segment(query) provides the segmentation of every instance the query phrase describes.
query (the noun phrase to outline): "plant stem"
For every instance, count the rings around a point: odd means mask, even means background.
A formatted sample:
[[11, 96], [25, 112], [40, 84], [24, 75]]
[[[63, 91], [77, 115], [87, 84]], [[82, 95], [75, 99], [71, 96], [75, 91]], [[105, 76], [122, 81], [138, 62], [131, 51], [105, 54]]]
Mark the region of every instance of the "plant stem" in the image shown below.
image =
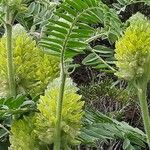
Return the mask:
[[57, 118], [56, 126], [55, 135], [54, 150], [60, 150], [61, 144], [61, 122], [62, 114], [61, 116], [62, 112], [63, 101], [64, 89], [65, 85], [66, 75], [63, 75], [62, 73], [61, 82], [60, 91], [59, 98], [57, 104], [56, 118]]
[[144, 128], [147, 136], [147, 140], [149, 148], [150, 148], [150, 121], [149, 112], [147, 100], [147, 95], [146, 97], [147, 93], [147, 85], [143, 86], [138, 88], [138, 95], [140, 103], [141, 110], [144, 126]]
[[9, 92], [9, 96], [14, 97], [16, 96], [16, 87], [15, 80], [14, 69], [13, 58], [12, 43], [12, 26], [10, 22], [10, 12], [8, 7], [7, 6], [6, 13], [6, 22], [5, 26], [6, 34], [6, 40], [7, 38], [6, 43], [7, 59], [7, 72], [8, 76]]
[[57, 102], [56, 115], [56, 120], [57, 120], [56, 124], [55, 133], [54, 146], [54, 150], [60, 150], [61, 144], [61, 122], [62, 116], [63, 100], [65, 87], [66, 75], [64, 67], [64, 52], [62, 52], [61, 57], [61, 67], [60, 78], [60, 82], [59, 97]]

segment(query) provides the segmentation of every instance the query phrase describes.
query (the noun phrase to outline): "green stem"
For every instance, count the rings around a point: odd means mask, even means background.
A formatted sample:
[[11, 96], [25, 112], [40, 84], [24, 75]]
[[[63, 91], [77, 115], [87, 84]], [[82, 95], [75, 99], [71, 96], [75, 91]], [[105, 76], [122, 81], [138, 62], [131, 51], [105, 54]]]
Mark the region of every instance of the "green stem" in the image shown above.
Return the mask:
[[12, 26], [10, 22], [10, 12], [8, 7], [7, 6], [6, 13], [6, 22], [5, 26], [6, 34], [6, 40], [7, 38], [6, 43], [7, 59], [7, 71], [8, 77], [9, 89], [9, 93], [11, 97], [15, 97], [16, 95], [16, 90], [15, 77], [14, 73], [13, 58], [12, 42]]
[[57, 109], [56, 116], [57, 120], [55, 134], [54, 149], [55, 150], [60, 150], [61, 144], [61, 122], [62, 114], [61, 116], [62, 112], [63, 98], [64, 93], [64, 89], [65, 85], [66, 75], [63, 75], [62, 73], [61, 82], [60, 91], [59, 98], [57, 104]]
[[138, 90], [138, 95], [140, 103], [141, 110], [144, 126], [144, 127], [147, 137], [147, 141], [150, 149], [150, 121], [149, 112], [147, 100], [147, 95], [146, 97], [147, 93], [147, 85], [146, 85], [142, 87], [139, 87]]
[[60, 78], [60, 82], [59, 97], [57, 102], [56, 115], [56, 120], [57, 120], [55, 129], [55, 133], [54, 146], [54, 150], [60, 150], [61, 146], [61, 122], [62, 116], [63, 100], [65, 87], [66, 75], [64, 67], [64, 52], [62, 52], [61, 57], [61, 69]]
[[76, 23], [79, 17], [87, 11], [91, 10], [96, 8], [97, 7], [93, 7], [91, 8], [86, 10], [79, 14], [73, 22], [70, 28], [68, 33], [65, 38], [61, 52], [60, 62], [61, 66], [61, 71], [60, 75], [61, 79], [60, 82], [59, 97], [57, 102], [56, 115], [56, 125], [55, 129], [54, 146], [54, 150], [60, 150], [61, 148], [61, 124], [62, 114], [63, 100], [64, 96], [64, 92], [66, 77], [64, 62], [65, 48], [66, 50], [67, 43], [69, 39], [69, 38], [74, 26]]

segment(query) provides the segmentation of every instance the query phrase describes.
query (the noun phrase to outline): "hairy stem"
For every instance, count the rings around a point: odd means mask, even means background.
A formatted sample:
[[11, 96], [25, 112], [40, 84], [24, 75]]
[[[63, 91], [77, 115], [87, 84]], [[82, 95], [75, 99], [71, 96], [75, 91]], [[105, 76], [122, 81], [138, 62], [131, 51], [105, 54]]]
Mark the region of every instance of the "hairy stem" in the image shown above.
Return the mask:
[[147, 85], [144, 86], [138, 88], [138, 95], [140, 103], [141, 110], [144, 126], [144, 127], [147, 137], [147, 141], [150, 149], [150, 120], [148, 106], [146, 92], [147, 94]]
[[6, 21], [5, 19], [6, 25], [5, 23], [6, 36], [6, 40], [7, 38], [6, 43], [7, 59], [7, 72], [8, 76], [9, 92], [9, 96], [14, 97], [16, 96], [16, 88], [15, 79], [14, 70], [13, 57], [12, 42], [12, 26], [10, 22], [10, 12], [8, 7], [7, 6], [6, 13], [6, 19], [5, 17]]
[[73, 28], [77, 21], [79, 17], [87, 11], [91, 10], [96, 8], [97, 7], [93, 7], [91, 8], [86, 10], [81, 13], [80, 12], [78, 16], [76, 16], [76, 17], [74, 21], [73, 21], [68, 33], [65, 38], [63, 45], [63, 47], [61, 51], [60, 64], [61, 62], [61, 69], [60, 78], [61, 78], [60, 82], [59, 97], [57, 102], [56, 115], [56, 122], [55, 133], [54, 146], [54, 150], [60, 150], [61, 148], [61, 127], [62, 111], [63, 105], [64, 91], [65, 87], [66, 75], [65, 70], [64, 59], [65, 51], [67, 44], [68, 41], [70, 37], [71, 31], [72, 33]]
[[61, 57], [61, 67], [60, 78], [60, 82], [59, 97], [57, 103], [56, 114], [56, 118], [57, 120], [55, 129], [55, 133], [54, 146], [54, 150], [60, 150], [61, 146], [61, 122], [62, 116], [63, 100], [65, 87], [66, 75], [64, 67], [64, 52], [62, 52]]

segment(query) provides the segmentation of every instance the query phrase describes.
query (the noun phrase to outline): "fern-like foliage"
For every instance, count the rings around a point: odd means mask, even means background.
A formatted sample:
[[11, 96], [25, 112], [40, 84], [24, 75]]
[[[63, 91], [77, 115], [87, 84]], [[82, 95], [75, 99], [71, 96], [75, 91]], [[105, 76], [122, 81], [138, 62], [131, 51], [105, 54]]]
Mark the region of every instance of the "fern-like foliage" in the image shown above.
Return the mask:
[[95, 46], [95, 47], [90, 49], [91, 53], [86, 57], [84, 58], [82, 62], [84, 65], [88, 65], [92, 67], [93, 68], [103, 71], [108, 72], [114, 72], [115, 70], [112, 66], [114, 63], [114, 50], [105, 46], [99, 45]]
[[137, 128], [134, 128], [124, 122], [118, 122], [118, 121], [108, 117], [97, 111], [98, 112], [90, 111], [86, 111], [85, 119], [85, 123], [86, 125], [84, 129], [83, 127], [82, 133], [80, 137], [80, 139], [83, 143], [90, 144], [95, 143], [98, 141], [102, 143], [108, 143], [108, 140], [122, 140], [123, 142], [122, 149], [125, 150], [133, 150], [146, 149], [146, 137], [145, 133]]
[[[117, 15], [118, 13], [119, 15], [120, 11], [124, 11], [126, 7], [127, 6], [131, 4], [143, 2], [143, 3], [148, 5], [150, 4], [148, 0], [143, 0], [145, 1], [139, 0], [117, 0], [118, 3], [115, 3], [113, 4], [117, 9], [116, 13], [115, 10], [113, 12], [110, 8], [106, 11], [111, 12], [112, 12], [113, 16], [115, 16], [116, 16], [115, 19], [113, 18], [115, 20], [115, 24], [110, 18], [110, 21], [108, 21], [110, 24], [111, 25], [103, 23], [104, 27], [105, 28], [102, 28], [100, 33], [102, 33], [101, 36], [102, 40], [104, 38], [107, 38], [108, 39], [110, 43], [115, 42], [119, 39], [120, 39], [123, 34], [123, 33], [127, 26], [128, 22], [130, 22], [130, 18], [126, 23], [122, 23], [118, 22], [116, 18], [118, 18]], [[115, 60], [113, 54], [114, 56], [114, 49], [111, 49], [105, 46], [99, 45], [93, 48], [94, 49], [89, 49], [91, 52], [83, 61], [82, 63], [85, 65], [89, 65], [93, 67], [94, 68], [99, 69], [102, 71], [116, 72], [116, 69], [112, 66], [116, 61], [113, 60]], [[120, 32], [115, 32], [118, 31]], [[107, 30], [108, 28], [108, 32]], [[104, 19], [105, 21], [105, 18]]]
[[58, 3], [49, 1], [50, 0], [35, 0], [37, 1], [32, 1], [30, 2], [26, 12], [22, 14], [18, 14], [17, 16], [17, 20], [28, 30], [32, 32], [32, 34], [36, 34], [37, 37], [37, 33], [33, 33], [37, 30], [39, 31], [44, 29], [41, 29], [46, 25], [49, 19], [52, 18], [53, 14]]
[[[81, 52], [87, 45], [87, 44], [83, 42], [78, 40], [79, 36], [81, 39], [87, 38], [89, 35], [89, 34], [93, 33], [93, 29], [89, 26], [86, 25], [88, 24], [80, 23], [80, 19], [83, 23], [86, 18], [85, 16], [83, 20], [81, 18], [83, 17], [82, 16], [88, 14], [88, 10], [90, 14], [90, 12], [92, 9], [92, 7], [94, 11], [95, 5], [97, 9], [97, 4], [94, 4], [94, 6], [91, 2], [91, 5], [85, 2], [83, 2], [79, 0], [79, 4], [75, 1], [67, 0], [69, 1], [64, 2], [57, 11], [56, 14], [60, 19], [57, 21], [49, 20], [53, 23], [52, 24], [50, 23], [48, 27], [47, 33], [49, 33], [49, 37], [43, 39], [39, 44], [49, 49], [49, 53], [54, 54], [59, 56], [62, 49], [67, 51], [65, 55], [70, 54], [71, 56]], [[96, 17], [96, 21], [97, 23], [97, 19]], [[84, 11], [85, 9], [85, 13]], [[79, 28], [80, 26], [80, 30]]]
[[96, 32], [96, 29], [93, 28], [89, 25], [93, 24], [97, 24], [101, 22], [102, 16], [103, 15], [101, 6], [99, 1], [97, 0], [66, 0], [66, 1], [62, 3], [55, 13], [55, 14], [59, 19], [56, 21], [52, 20], [48, 21], [50, 22], [48, 26], [47, 27], [47, 31], [48, 37], [44, 37], [40, 43], [40, 45], [46, 48], [48, 53], [58, 56], [60, 56], [61, 51], [65, 51], [65, 58], [69, 58], [79, 53], [82, 53], [85, 48], [86, 48], [88, 43], [84, 42]]

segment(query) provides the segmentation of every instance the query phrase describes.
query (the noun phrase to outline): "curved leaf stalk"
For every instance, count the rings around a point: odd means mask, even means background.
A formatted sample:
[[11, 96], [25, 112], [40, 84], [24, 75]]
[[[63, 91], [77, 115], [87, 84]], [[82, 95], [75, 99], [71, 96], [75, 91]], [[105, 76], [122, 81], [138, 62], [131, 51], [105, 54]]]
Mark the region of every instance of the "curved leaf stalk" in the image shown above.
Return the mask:
[[5, 24], [6, 36], [7, 42], [6, 42], [7, 58], [7, 73], [8, 77], [9, 91], [9, 96], [14, 97], [16, 96], [16, 88], [15, 79], [14, 70], [13, 57], [12, 42], [12, 28], [11, 19], [10, 21], [11, 14], [9, 8], [10, 7], [6, 7], [6, 11]]
[[64, 59], [65, 61], [65, 51], [67, 43], [69, 39], [69, 37], [76, 22], [77, 22], [78, 18], [81, 15], [78, 15], [72, 24], [66, 37], [64, 42], [63, 47], [61, 51], [60, 61], [61, 69], [60, 76], [61, 80], [59, 81], [61, 81], [60, 86], [59, 97], [57, 103], [56, 118], [57, 119], [56, 122], [55, 134], [54, 145], [54, 150], [60, 150], [61, 148], [61, 125], [62, 111], [63, 103], [64, 91], [65, 87], [66, 75], [67, 75], [66, 73]]
[[61, 69], [60, 76], [61, 80], [60, 87], [59, 97], [57, 103], [56, 118], [57, 119], [56, 124], [55, 133], [54, 146], [54, 150], [60, 150], [61, 146], [61, 121], [62, 113], [63, 101], [64, 93], [65, 85], [66, 77], [66, 73], [64, 61], [65, 53], [66, 46], [69, 39], [70, 33], [71, 35], [72, 30], [78, 19], [82, 13], [78, 15], [72, 24], [66, 37], [64, 42], [63, 47], [61, 51], [60, 61]]
[[[62, 32], [60, 35], [65, 35], [65, 37], [62, 43], [63, 44], [59, 44], [59, 47], [61, 46], [61, 53], [60, 53], [56, 50], [58, 55], [58, 52], [60, 57], [61, 69], [60, 78], [61, 78], [59, 91], [59, 95], [57, 103], [56, 112], [56, 123], [54, 137], [54, 150], [60, 150], [61, 148], [61, 144], [64, 144], [62, 143], [61, 142], [61, 127], [62, 111], [63, 103], [64, 93], [66, 77], [68, 73], [65, 67], [65, 54], [66, 48], [68, 45], [68, 41], [69, 41], [71, 37], [70, 36], [73, 31], [74, 26], [76, 26], [76, 24], [80, 18], [85, 13], [89, 11], [91, 11], [95, 9], [100, 9], [99, 6], [92, 6], [89, 8], [90, 7], [84, 9], [83, 11], [76, 14], [75, 15], [73, 21], [69, 19], [69, 23], [70, 22], [67, 26], [67, 22], [65, 25], [65, 28], [69, 29], [68, 30], [66, 34], [66, 29], [64, 34], [61, 29], [61, 31], [58, 32]], [[51, 40], [51, 38], [47, 39], [46, 39], [41, 42], [41, 46], [45, 47], [46, 48], [53, 49], [54, 46], [51, 46], [51, 41], [49, 45], [49, 40]], [[57, 26], [51, 26], [50, 25], [50, 29], [51, 27], [55, 30]], [[59, 12], [57, 13], [58, 17], [62, 18], [61, 17], [61, 15], [59, 16]], [[57, 45], [57, 43], [58, 42], [54, 41], [54, 45]], [[55, 52], [55, 49], [50, 51]], [[61, 24], [61, 20], [60, 22], [58, 21], [59, 24]], [[57, 35], [53, 35], [56, 37], [57, 37]], [[85, 44], [87, 43], [84, 40]], [[61, 40], [63, 39], [59, 37]], [[68, 18], [68, 16], [66, 16], [67, 18]], [[57, 49], [59, 49], [59, 48], [55, 48]], [[75, 49], [74, 47], [73, 51]], [[51, 33], [51, 29], [50, 30]], [[73, 12], [74, 14], [74, 11]]]
[[147, 93], [147, 84], [144, 86], [142, 86], [138, 88], [138, 95], [140, 103], [141, 110], [144, 126], [147, 137], [147, 142], [150, 149], [150, 121], [149, 112], [147, 100], [147, 95], [146, 97]]
[[66, 46], [69, 39], [69, 37], [76, 22], [77, 22], [78, 18], [78, 17], [82, 14], [78, 15], [72, 24], [66, 37], [64, 42], [63, 47], [61, 51], [60, 62], [61, 67], [60, 78], [61, 78], [60, 83], [61, 81], [60, 85], [60, 89], [59, 96], [57, 103], [56, 118], [57, 119], [56, 122], [55, 134], [54, 145], [54, 150], [60, 150], [61, 146], [61, 123], [62, 113], [63, 101], [64, 93], [65, 85], [66, 77], [66, 73], [64, 61], [65, 53]]
[[60, 77], [61, 78], [60, 81], [61, 82], [60, 85], [59, 97], [57, 102], [56, 117], [56, 124], [55, 133], [54, 146], [54, 150], [60, 150], [61, 144], [61, 126], [62, 110], [63, 104], [64, 92], [65, 86], [66, 76], [65, 69], [64, 58], [66, 46], [69, 36], [69, 34], [71, 31], [70, 29], [70, 32], [69, 32], [67, 37], [66, 38], [61, 52], [60, 61], [61, 68]]

